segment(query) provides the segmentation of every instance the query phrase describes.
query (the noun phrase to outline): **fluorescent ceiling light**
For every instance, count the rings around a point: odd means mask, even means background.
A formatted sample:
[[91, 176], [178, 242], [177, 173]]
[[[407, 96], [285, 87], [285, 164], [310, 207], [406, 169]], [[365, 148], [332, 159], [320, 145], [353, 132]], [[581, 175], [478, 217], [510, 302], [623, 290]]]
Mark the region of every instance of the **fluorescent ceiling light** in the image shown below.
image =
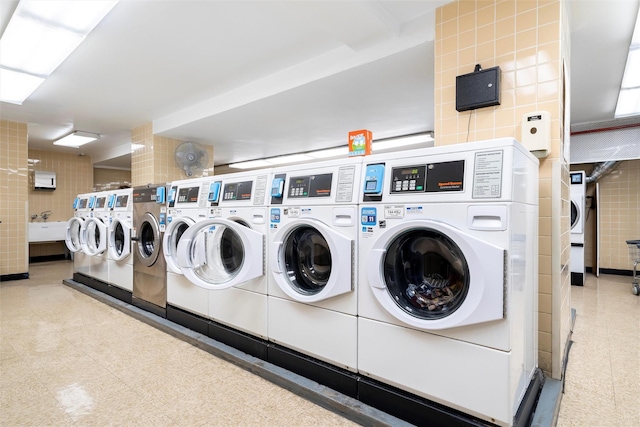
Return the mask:
[[248, 169], [268, 167], [272, 165], [268, 162], [264, 160], [252, 160], [254, 161], [249, 161], [230, 164], [229, 163], [229, 167], [233, 168], [242, 169]]
[[[18, 73], [24, 73], [33, 78], [46, 78], [64, 61], [117, 3], [117, 1], [56, 1], [21, 0], [18, 5], [0, 40], [0, 66]], [[7, 102], [22, 103], [39, 85], [32, 85], [31, 91], [18, 102], [11, 98], [6, 98], [3, 93], [0, 100]]]
[[430, 142], [434, 142], [434, 138], [429, 134], [417, 134], [419, 135], [414, 135], [402, 137], [391, 138], [372, 142], [372, 151], [379, 151], [383, 150], [399, 148], [403, 147], [417, 144], [421, 144]]
[[0, 67], [0, 101], [21, 105], [25, 99], [43, 83], [45, 79], [27, 74], [5, 69]]
[[615, 113], [616, 118], [620, 117], [636, 115], [640, 114], [640, 13], [636, 18], [636, 22], [628, 56], [622, 81]]
[[321, 159], [335, 157], [348, 157], [348, 146], [344, 146], [342, 147], [333, 148], [304, 153], [309, 157], [316, 159]]
[[265, 159], [269, 164], [275, 165], [300, 162], [307, 160], [311, 160], [312, 159], [304, 154], [295, 154], [291, 155], [281, 156]]
[[72, 147], [77, 148], [85, 144], [93, 141], [100, 138], [100, 135], [93, 133], [79, 131], [75, 131], [57, 140], [52, 144], [60, 146]]

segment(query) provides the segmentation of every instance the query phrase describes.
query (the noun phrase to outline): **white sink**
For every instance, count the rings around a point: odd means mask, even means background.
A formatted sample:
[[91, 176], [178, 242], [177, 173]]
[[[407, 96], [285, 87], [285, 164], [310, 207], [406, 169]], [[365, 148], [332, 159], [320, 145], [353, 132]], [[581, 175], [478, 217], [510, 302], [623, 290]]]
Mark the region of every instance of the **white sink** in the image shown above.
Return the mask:
[[52, 222], [29, 222], [29, 243], [36, 242], [63, 241], [66, 237], [66, 231], [67, 221], [56, 221]]

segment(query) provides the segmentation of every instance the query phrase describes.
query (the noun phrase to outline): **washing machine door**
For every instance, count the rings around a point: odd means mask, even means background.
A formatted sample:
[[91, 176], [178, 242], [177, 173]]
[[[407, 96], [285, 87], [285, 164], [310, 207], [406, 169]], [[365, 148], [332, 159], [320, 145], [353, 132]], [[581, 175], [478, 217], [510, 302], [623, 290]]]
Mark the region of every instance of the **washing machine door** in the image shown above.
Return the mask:
[[275, 235], [270, 247], [270, 268], [277, 284], [283, 292], [296, 301], [305, 302], [315, 302], [353, 291], [354, 287], [354, 240], [338, 232], [319, 221], [311, 219], [299, 219], [283, 226]]
[[571, 234], [583, 234], [583, 224], [581, 204], [579, 200], [572, 198], [571, 201]]
[[108, 234], [106, 225], [102, 218], [94, 217], [86, 220], [83, 225], [81, 231], [81, 241], [83, 250], [87, 255], [95, 256], [103, 253], [107, 248]]
[[128, 257], [131, 253], [131, 227], [128, 222], [118, 218], [113, 218], [109, 233], [109, 251], [111, 258], [117, 261], [120, 261]]
[[185, 276], [194, 284], [203, 288], [217, 290], [226, 289], [264, 275], [264, 235], [240, 223], [225, 219], [219, 218], [200, 221], [188, 228], [179, 240], [177, 251], [178, 259], [178, 265]]
[[162, 241], [160, 227], [157, 219], [151, 213], [147, 212], [140, 218], [140, 224], [137, 230], [137, 237], [134, 252], [137, 260], [142, 266], [149, 267], [155, 264], [160, 254], [162, 247]]
[[506, 284], [505, 274], [506, 250], [481, 240], [445, 223], [428, 220], [415, 220], [406, 222], [388, 229], [374, 243], [367, 266], [369, 284], [379, 303], [392, 315], [409, 326], [426, 330], [437, 330], [497, 320], [504, 318], [504, 296]]
[[167, 226], [164, 233], [163, 242], [163, 251], [169, 271], [182, 275], [182, 271], [178, 264], [177, 250], [179, 242], [186, 230], [196, 222], [192, 219], [187, 217], [173, 217], [171, 221]]
[[68, 222], [66, 228], [66, 232], [65, 243], [68, 249], [72, 252], [78, 252], [82, 251], [82, 237], [81, 233], [82, 227], [85, 221], [83, 217], [72, 217]]

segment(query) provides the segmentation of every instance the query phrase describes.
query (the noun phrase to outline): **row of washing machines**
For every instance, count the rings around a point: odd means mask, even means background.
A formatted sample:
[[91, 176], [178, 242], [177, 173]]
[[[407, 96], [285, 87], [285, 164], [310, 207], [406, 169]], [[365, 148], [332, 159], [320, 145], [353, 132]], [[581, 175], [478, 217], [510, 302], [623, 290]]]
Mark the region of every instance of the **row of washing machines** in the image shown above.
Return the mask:
[[[107, 254], [79, 262], [75, 271], [130, 291], [132, 302], [257, 357], [289, 369], [418, 425], [479, 424], [517, 425], [526, 422], [540, 382], [537, 367], [537, 280], [538, 160], [512, 138], [489, 141], [322, 162], [173, 182], [169, 185], [140, 187], [119, 195], [106, 195]], [[96, 218], [102, 210], [101, 194], [79, 196], [75, 220], [93, 207], [87, 218]], [[113, 254], [131, 244], [133, 259], [126, 277], [112, 274], [119, 262]], [[89, 219], [78, 228], [79, 239], [86, 244], [96, 232]], [[131, 231], [129, 238], [120, 218], [122, 208]], [[107, 264], [107, 276], [98, 276], [101, 261]]]

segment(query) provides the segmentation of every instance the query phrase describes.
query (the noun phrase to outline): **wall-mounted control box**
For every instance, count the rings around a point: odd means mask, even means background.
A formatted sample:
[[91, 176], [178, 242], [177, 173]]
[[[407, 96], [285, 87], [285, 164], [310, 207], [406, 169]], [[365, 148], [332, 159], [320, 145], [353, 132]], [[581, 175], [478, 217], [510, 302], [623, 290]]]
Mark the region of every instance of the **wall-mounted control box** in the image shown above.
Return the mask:
[[34, 171], [34, 190], [56, 190], [56, 173], [54, 172], [38, 171]]

